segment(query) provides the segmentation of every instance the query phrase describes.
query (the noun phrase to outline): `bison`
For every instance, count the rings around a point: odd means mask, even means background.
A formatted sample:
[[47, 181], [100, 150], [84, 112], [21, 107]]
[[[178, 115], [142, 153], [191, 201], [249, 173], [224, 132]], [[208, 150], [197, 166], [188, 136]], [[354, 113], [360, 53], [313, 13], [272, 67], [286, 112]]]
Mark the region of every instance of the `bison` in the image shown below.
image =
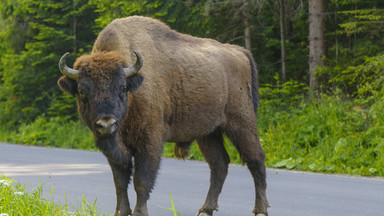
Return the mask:
[[153, 188], [160, 163], [164, 142], [175, 142], [175, 154], [180, 157], [186, 157], [191, 142], [196, 140], [201, 151], [209, 165], [211, 173], [210, 186], [205, 202], [197, 214], [211, 216], [218, 207], [218, 198], [225, 180], [230, 160], [223, 143], [223, 134], [227, 135], [237, 149], [244, 163], [246, 163], [254, 179], [256, 200], [253, 215], [267, 215], [265, 154], [260, 145], [257, 128], [258, 84], [258, 76], [256, 66], [250, 52], [238, 46], [220, 43], [214, 40], [194, 37], [171, 30], [167, 25], [155, 19], [137, 16], [114, 20], [101, 31], [96, 40], [90, 55], [84, 55], [77, 58], [72, 69], [66, 65], [67, 52], [59, 61], [60, 72], [64, 75], [57, 81], [62, 91], [77, 97], [78, 110], [84, 123], [92, 130], [96, 145], [106, 157], [112, 170], [117, 198], [116, 215], [132, 215], [127, 193], [132, 174], [137, 198], [137, 202], [133, 212], [133, 216], [148, 216], [147, 201]]

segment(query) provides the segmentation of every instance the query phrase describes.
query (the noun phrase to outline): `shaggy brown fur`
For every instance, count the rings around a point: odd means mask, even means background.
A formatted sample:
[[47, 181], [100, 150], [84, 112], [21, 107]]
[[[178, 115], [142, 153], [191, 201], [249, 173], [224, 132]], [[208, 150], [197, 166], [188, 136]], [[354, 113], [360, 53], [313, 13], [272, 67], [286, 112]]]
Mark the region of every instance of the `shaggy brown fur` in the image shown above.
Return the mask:
[[126, 58], [122, 54], [118, 52], [113, 51], [109, 52], [94, 53], [91, 55], [84, 55], [78, 58], [74, 64], [74, 69], [77, 69], [86, 73], [88, 77], [95, 81], [97, 81], [100, 86], [104, 89], [111, 85], [111, 83], [115, 77], [117, 66], [128, 67]]
[[[126, 57], [119, 52], [113, 51], [111, 52], [106, 52], [94, 53], [91, 55], [84, 55], [79, 57], [74, 64], [74, 69], [86, 68], [90, 71], [97, 69], [103, 69], [111, 72], [116, 70], [116, 66], [119, 65], [126, 67], [128, 66]], [[102, 74], [106, 72], [104, 71], [97, 71], [99, 72], [95, 72], [95, 74]]]
[[[248, 51], [238, 46], [223, 44], [211, 39], [198, 38], [173, 31], [166, 25], [155, 19], [135, 16], [115, 20], [100, 33], [94, 45], [91, 55], [81, 56], [74, 65], [80, 72], [78, 83], [63, 76], [58, 82], [62, 90], [78, 97], [79, 111], [84, 121], [94, 133], [96, 144], [107, 157], [113, 172], [117, 198], [116, 214], [126, 215], [131, 213], [126, 190], [134, 167], [134, 185], [137, 196], [137, 201], [133, 216], [148, 216], [146, 204], [155, 181], [161, 158], [163, 142], [177, 142], [174, 153], [179, 157], [186, 157], [191, 141], [196, 140], [211, 170], [211, 183], [206, 200], [199, 212], [211, 215], [217, 207], [217, 201], [227, 174], [229, 158], [223, 143], [223, 134], [226, 133], [238, 150], [242, 159], [247, 165], [254, 179], [256, 198], [253, 214], [263, 213], [267, 215], [268, 202], [266, 196], [265, 167], [264, 163], [265, 155], [260, 146], [256, 123], [257, 94], [257, 71], [251, 55]], [[111, 136], [100, 136], [95, 129], [96, 122], [101, 119], [115, 119], [120, 130]], [[122, 68], [133, 64], [136, 60], [133, 50], [139, 51], [143, 57], [144, 63], [138, 75], [125, 79]], [[132, 165], [131, 157], [136, 163]]]

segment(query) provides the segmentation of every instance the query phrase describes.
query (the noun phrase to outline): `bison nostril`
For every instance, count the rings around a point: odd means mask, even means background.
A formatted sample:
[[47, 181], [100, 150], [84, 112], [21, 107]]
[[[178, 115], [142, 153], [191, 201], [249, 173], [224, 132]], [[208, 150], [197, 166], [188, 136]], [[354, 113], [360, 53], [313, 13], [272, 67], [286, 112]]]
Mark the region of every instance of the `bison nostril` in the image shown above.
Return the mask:
[[101, 119], [103, 120], [98, 120], [96, 123], [96, 130], [102, 135], [110, 135], [112, 134], [116, 131], [117, 127], [117, 121], [114, 119], [107, 119], [109, 120]]

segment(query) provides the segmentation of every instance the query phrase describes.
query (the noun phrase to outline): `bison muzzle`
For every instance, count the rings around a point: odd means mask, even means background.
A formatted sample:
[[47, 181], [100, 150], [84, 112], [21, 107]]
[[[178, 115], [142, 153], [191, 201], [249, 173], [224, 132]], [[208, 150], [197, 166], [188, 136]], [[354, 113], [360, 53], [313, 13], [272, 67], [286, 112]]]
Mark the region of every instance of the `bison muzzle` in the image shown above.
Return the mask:
[[[173, 31], [166, 25], [154, 19], [136, 16], [126, 18], [116, 19], [102, 30], [94, 44], [92, 54], [78, 57], [72, 69], [66, 65], [67, 52], [59, 61], [59, 67], [64, 76], [58, 80], [58, 84], [63, 91], [77, 97], [78, 110], [83, 121], [92, 130], [96, 145], [106, 157], [112, 170], [117, 196], [116, 215], [148, 216], [147, 201], [153, 188], [159, 167], [164, 143], [175, 142], [175, 156], [186, 157], [190, 146], [195, 139], [209, 166], [211, 171], [210, 187], [205, 202], [198, 212], [199, 215], [212, 215], [218, 206], [218, 198], [228, 171], [229, 157], [223, 143], [223, 134], [227, 135], [237, 149], [242, 159], [247, 165], [254, 179], [256, 198], [253, 215], [268, 215], [267, 211], [265, 155], [260, 145], [257, 128], [258, 85], [256, 65], [250, 52], [238, 46], [220, 43], [214, 40], [193, 37]], [[127, 191], [132, 175], [137, 198], [137, 202], [133, 212], [130, 207]]]

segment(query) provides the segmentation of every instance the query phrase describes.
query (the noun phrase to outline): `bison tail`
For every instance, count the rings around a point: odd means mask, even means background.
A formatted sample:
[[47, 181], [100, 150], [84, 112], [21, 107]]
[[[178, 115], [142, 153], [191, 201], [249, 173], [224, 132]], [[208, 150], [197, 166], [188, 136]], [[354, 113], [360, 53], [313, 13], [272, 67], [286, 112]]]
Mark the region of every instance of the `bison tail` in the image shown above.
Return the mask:
[[254, 108], [255, 114], [257, 114], [259, 102], [259, 90], [258, 77], [258, 73], [257, 69], [256, 64], [252, 56], [251, 52], [248, 51], [245, 53], [249, 60], [252, 74], [252, 97]]

